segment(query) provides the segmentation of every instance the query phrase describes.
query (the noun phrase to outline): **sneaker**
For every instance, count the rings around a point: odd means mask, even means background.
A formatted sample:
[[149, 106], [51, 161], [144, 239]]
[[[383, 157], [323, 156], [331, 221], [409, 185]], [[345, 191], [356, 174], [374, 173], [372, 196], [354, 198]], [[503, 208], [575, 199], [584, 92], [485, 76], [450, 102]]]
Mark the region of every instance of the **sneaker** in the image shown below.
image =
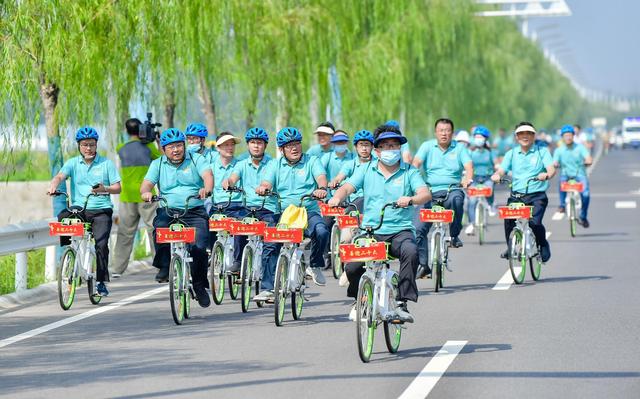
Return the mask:
[[194, 289], [198, 303], [201, 307], [205, 308], [210, 306], [211, 301], [208, 293], [205, 287], [194, 287]]
[[463, 242], [458, 238], [460, 237], [453, 237], [451, 240], [451, 246], [454, 248], [458, 248], [463, 247]]
[[322, 268], [308, 268], [307, 270], [307, 274], [310, 274], [312, 278], [314, 283], [319, 286], [325, 286], [326, 284], [326, 280], [323, 273], [322, 272]]
[[427, 278], [431, 278], [431, 270], [428, 266], [424, 266], [420, 265], [417, 270], [416, 277], [416, 279], [421, 279], [426, 277]]
[[163, 268], [159, 270], [155, 277], [155, 280], [159, 283], [163, 283], [168, 282], [169, 273], [169, 269], [167, 268]]
[[349, 283], [349, 281], [346, 272], [343, 271], [340, 277], [339, 282], [339, 286], [344, 287], [348, 285]]
[[544, 263], [548, 262], [551, 256], [550, 247], [551, 246], [547, 245], [545, 246], [540, 246], [540, 254], [542, 262]]
[[565, 213], [565, 208], [564, 206], [560, 206], [559, 208], [558, 206], [557, 212], [560, 213]]
[[103, 297], [107, 297], [109, 294], [109, 292], [104, 282], [98, 282], [96, 285], [96, 290], [98, 295]]
[[473, 235], [474, 233], [474, 226], [473, 224], [469, 224], [465, 230], [465, 234], [468, 235]]
[[497, 215], [497, 211], [495, 206], [490, 206], [488, 212], [490, 217], [493, 217]]
[[274, 296], [275, 296], [273, 291], [271, 290], [263, 290], [258, 294], [254, 296], [253, 300], [256, 301], [264, 301], [266, 302], [270, 300], [273, 300]]
[[348, 317], [350, 321], [356, 321], [357, 311], [356, 304], [354, 301], [354, 304], [353, 304]]
[[582, 227], [587, 228], [589, 228], [590, 225], [587, 219], [585, 218], [586, 219], [581, 219], [581, 223]]
[[500, 254], [500, 258], [505, 259], [509, 259], [509, 251], [507, 248], [505, 251]]
[[398, 306], [399, 305], [396, 309], [396, 315], [400, 321], [409, 323], [413, 323], [414, 322], [414, 318], [413, 317], [408, 310], [406, 302], [399, 302]]

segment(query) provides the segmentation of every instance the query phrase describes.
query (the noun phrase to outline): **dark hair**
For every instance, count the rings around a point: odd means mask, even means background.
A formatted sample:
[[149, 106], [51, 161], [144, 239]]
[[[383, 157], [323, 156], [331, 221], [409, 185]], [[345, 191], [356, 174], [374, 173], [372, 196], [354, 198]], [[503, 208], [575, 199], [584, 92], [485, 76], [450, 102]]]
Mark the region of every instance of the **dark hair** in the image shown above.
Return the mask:
[[535, 131], [535, 129], [534, 125], [530, 122], [526, 121], [522, 121], [516, 125], [514, 129], [515, 130], [522, 126], [529, 126], [533, 128]]
[[[385, 132], [392, 132], [397, 134], [402, 135], [402, 133], [400, 129], [394, 126], [384, 124], [379, 126], [375, 129], [373, 133], [374, 137], [374, 142], [375, 142], [379, 135]], [[377, 148], [377, 144], [375, 147]]]
[[219, 139], [224, 136], [230, 135], [232, 136], [234, 135], [230, 132], [228, 131], [224, 131], [220, 133], [219, 133], [217, 137], [217, 139]]
[[128, 119], [125, 123], [126, 130], [129, 135], [133, 135], [138, 136], [139, 134], [139, 128], [141, 124], [142, 124], [140, 120], [136, 118], [130, 118], [132, 119]]
[[453, 121], [447, 118], [440, 118], [435, 122], [434, 127], [435, 128], [440, 123], [448, 124], [451, 126], [452, 132], [454, 129], [454, 125]]
[[578, 128], [576, 129], [581, 130], [581, 126], [580, 125], [576, 123], [575, 125], [574, 123], [574, 128]]
[[328, 127], [335, 131], [335, 127], [330, 121], [326, 121], [324, 122], [319, 124], [318, 127], [325, 126], [323, 127]]

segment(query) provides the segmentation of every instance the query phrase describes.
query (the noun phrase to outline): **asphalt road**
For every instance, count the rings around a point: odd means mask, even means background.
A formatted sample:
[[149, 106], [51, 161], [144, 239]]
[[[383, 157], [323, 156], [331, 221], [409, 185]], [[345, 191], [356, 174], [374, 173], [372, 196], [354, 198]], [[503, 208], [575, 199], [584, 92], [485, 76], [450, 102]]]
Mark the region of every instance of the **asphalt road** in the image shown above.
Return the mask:
[[[451, 251], [453, 273], [447, 274], [446, 289], [436, 294], [431, 280], [419, 280], [420, 296], [418, 304], [409, 304], [417, 321], [404, 330], [399, 353], [387, 354], [381, 329], [377, 332], [374, 353], [370, 364], [362, 364], [357, 354], [355, 325], [346, 318], [351, 300], [330, 276], [326, 287], [311, 286], [301, 321], [293, 321], [288, 308], [283, 328], [274, 326], [272, 306], [241, 313], [239, 302], [227, 298], [222, 305], [201, 309], [193, 302], [193, 316], [180, 327], [172, 322], [166, 289], [154, 282], [151, 271], [124, 277], [111, 284], [112, 295], [97, 307], [90, 305], [83, 289], [70, 311], [62, 312], [55, 299], [44, 298], [41, 303], [0, 314], [0, 397], [21, 398], [212, 398], [397, 398], [409, 387], [418, 397], [441, 398], [449, 397], [588, 398], [640, 398], [640, 262], [636, 254], [640, 241], [640, 212], [616, 201], [640, 201], [640, 151], [616, 151], [601, 159], [592, 176], [591, 227], [570, 238], [567, 220], [551, 220], [558, 202], [555, 183], [545, 223], [551, 233], [552, 259], [543, 269], [541, 281], [533, 283], [528, 273], [526, 284], [493, 289], [509, 268], [497, 255], [504, 249], [502, 224], [493, 218], [486, 245], [479, 246], [472, 237], [464, 237], [465, 247]], [[497, 198], [504, 203], [507, 195], [502, 191]]]

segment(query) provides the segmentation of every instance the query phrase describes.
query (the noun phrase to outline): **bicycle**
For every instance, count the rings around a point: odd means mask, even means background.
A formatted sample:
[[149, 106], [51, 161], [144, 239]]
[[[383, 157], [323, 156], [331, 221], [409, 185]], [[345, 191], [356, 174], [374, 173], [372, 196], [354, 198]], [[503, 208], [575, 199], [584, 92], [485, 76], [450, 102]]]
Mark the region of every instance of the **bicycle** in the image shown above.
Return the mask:
[[[509, 235], [508, 246], [508, 256], [509, 266], [513, 279], [516, 284], [522, 284], [525, 280], [527, 261], [528, 261], [533, 280], [538, 281], [540, 277], [542, 262], [539, 248], [536, 242], [535, 236], [529, 225], [529, 220], [532, 216], [533, 206], [528, 206], [521, 202], [513, 202], [507, 206], [503, 206], [498, 208], [500, 219], [516, 219], [516, 224]], [[529, 183], [537, 180], [537, 176], [527, 181], [524, 194], [511, 192], [511, 198], [520, 199], [528, 194]], [[508, 182], [509, 181], [501, 178], [500, 183]]]
[[420, 209], [420, 220], [423, 222], [429, 222], [433, 224], [429, 241], [429, 253], [431, 257], [431, 268], [433, 276], [435, 292], [439, 292], [440, 289], [444, 287], [444, 269], [451, 271], [449, 267], [448, 249], [451, 242], [451, 238], [448, 234], [447, 227], [454, 220], [454, 210], [449, 210], [444, 208], [444, 204], [447, 200], [452, 189], [461, 189], [462, 187], [459, 183], [449, 184], [445, 197], [441, 198], [433, 198], [432, 202], [436, 204], [430, 209]]
[[[369, 362], [373, 348], [375, 331], [379, 325], [383, 324], [386, 347], [390, 353], [396, 353], [400, 345], [403, 322], [397, 318], [398, 274], [390, 268], [390, 258], [388, 254], [388, 243], [375, 241], [374, 232], [382, 227], [385, 211], [387, 207], [397, 208], [397, 203], [388, 203], [381, 208], [380, 220], [377, 226], [363, 226], [358, 221], [358, 228], [365, 233], [354, 239], [352, 244], [340, 244], [340, 255], [343, 262], [365, 262], [365, 272], [361, 277], [359, 283], [356, 304], [356, 331], [359, 356], [362, 362]], [[356, 207], [352, 202], [348, 205]]]
[[467, 187], [467, 195], [470, 197], [476, 197], [477, 201], [475, 205], [475, 215], [473, 223], [475, 229], [478, 233], [478, 237], [479, 245], [483, 245], [488, 222], [489, 204], [487, 200], [492, 194], [492, 188], [483, 184], [486, 180], [486, 178], [477, 177], [478, 185]]
[[[276, 266], [276, 270], [274, 282], [274, 317], [276, 326], [282, 326], [287, 297], [291, 295], [291, 301], [292, 315], [295, 321], [301, 318], [304, 301], [304, 292], [307, 286], [305, 280], [307, 263], [302, 245], [304, 230], [302, 229], [289, 228], [283, 224], [279, 224], [275, 227], [269, 227], [265, 228], [264, 242], [269, 242], [282, 243]], [[302, 207], [306, 198], [321, 200], [312, 194], [306, 194], [300, 200], [300, 207]]]
[[[243, 206], [250, 212], [240, 221], [230, 222], [230, 232], [234, 235], [244, 235], [248, 236], [248, 240], [243, 250], [242, 256], [240, 276], [241, 291], [241, 307], [243, 314], [248, 311], [251, 296], [252, 286], [255, 286], [256, 293], [260, 293], [260, 285], [262, 277], [262, 258], [266, 223], [256, 218], [257, 211], [263, 210], [268, 196], [279, 196], [275, 193], [271, 192], [267, 192], [260, 207], [246, 207], [246, 199], [244, 190], [237, 188], [242, 192], [244, 200]], [[255, 301], [258, 307], [263, 307], [263, 301]]]
[[171, 248], [170, 251], [171, 255], [169, 267], [169, 296], [173, 320], [177, 325], [181, 325], [184, 319], [190, 318], [190, 301], [195, 298], [190, 272], [190, 265], [193, 260], [189, 252], [188, 244], [195, 242], [195, 228], [185, 226], [180, 220], [188, 211], [188, 204], [190, 200], [199, 198], [199, 195], [192, 195], [186, 198], [184, 210], [169, 208], [166, 199], [160, 196], [153, 196], [150, 202], [159, 202], [161, 206], [165, 208], [168, 216], [173, 220], [167, 228], [156, 227], [156, 243], [169, 243]]
[[560, 184], [560, 190], [567, 193], [565, 202], [570, 228], [570, 233], [572, 237], [576, 237], [578, 218], [578, 211], [582, 206], [581, 194], [584, 190], [584, 183], [576, 181], [576, 177], [569, 177], [567, 181]]
[[224, 210], [230, 206], [231, 202], [231, 197], [234, 192], [240, 192], [239, 189], [233, 188], [226, 190], [230, 193], [227, 202], [223, 204], [213, 205], [214, 211], [209, 220], [209, 231], [217, 232], [217, 239], [213, 246], [209, 260], [210, 266], [209, 271], [209, 275], [212, 297], [215, 304], [220, 306], [224, 297], [225, 282], [228, 281], [230, 298], [234, 300], [238, 298], [240, 287], [238, 282], [239, 274], [230, 272], [234, 257], [234, 237], [230, 234], [231, 224], [236, 220], [223, 214]]
[[59, 303], [62, 309], [66, 311], [72, 306], [75, 298], [76, 288], [81, 285], [82, 281], [86, 281], [89, 299], [93, 305], [98, 305], [102, 299], [101, 295], [97, 293], [95, 281], [96, 275], [96, 261], [95, 244], [91, 224], [85, 221], [83, 214], [91, 196], [108, 196], [108, 193], [92, 193], [87, 196], [82, 207], [69, 205], [69, 196], [66, 192], [54, 191], [50, 196], [65, 196], [66, 208], [71, 214], [69, 218], [64, 218], [59, 222], [49, 222], [49, 236], [70, 237], [71, 243], [64, 249], [60, 266], [57, 271], [57, 287]]
[[[329, 257], [331, 265], [332, 273], [335, 279], [339, 279], [342, 273], [342, 264], [339, 255], [339, 251], [341, 228], [336, 221], [332, 226], [330, 236], [330, 244]], [[331, 207], [324, 201], [317, 201], [320, 208], [321, 217], [333, 217], [337, 219], [345, 214], [345, 209], [341, 207]], [[338, 187], [330, 190], [336, 190]]]

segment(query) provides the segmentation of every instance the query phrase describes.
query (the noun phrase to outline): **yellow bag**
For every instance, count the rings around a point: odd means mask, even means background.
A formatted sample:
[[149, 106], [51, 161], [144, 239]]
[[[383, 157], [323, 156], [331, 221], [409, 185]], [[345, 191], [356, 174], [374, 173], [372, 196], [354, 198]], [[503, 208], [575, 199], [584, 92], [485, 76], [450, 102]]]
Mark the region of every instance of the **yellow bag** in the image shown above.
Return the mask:
[[290, 204], [285, 210], [282, 214], [279, 224], [287, 225], [288, 228], [295, 228], [306, 229], [308, 224], [307, 213], [306, 208], [302, 207], [298, 207], [292, 204]]

